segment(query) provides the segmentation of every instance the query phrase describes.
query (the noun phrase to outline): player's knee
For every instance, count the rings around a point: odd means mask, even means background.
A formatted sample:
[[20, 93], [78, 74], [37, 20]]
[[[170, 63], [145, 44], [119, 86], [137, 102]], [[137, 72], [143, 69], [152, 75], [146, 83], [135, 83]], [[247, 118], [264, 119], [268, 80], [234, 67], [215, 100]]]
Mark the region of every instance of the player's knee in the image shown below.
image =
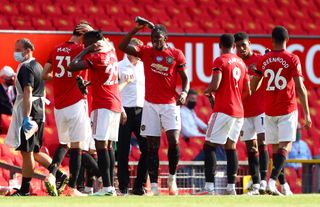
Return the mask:
[[151, 152], [156, 151], [157, 153], [160, 146], [160, 140], [155, 139], [151, 138], [149, 140], [148, 138], [147, 145], [148, 151]]

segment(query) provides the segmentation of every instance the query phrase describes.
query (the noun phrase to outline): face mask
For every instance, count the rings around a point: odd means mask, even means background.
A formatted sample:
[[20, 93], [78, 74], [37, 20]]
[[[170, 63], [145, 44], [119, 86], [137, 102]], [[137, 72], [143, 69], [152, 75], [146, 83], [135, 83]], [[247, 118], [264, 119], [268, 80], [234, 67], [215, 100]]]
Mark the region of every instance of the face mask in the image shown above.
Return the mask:
[[299, 141], [301, 138], [301, 134], [302, 133], [298, 132], [296, 134], [296, 141]]
[[190, 101], [187, 103], [187, 107], [190, 109], [194, 109], [196, 105], [196, 102]]
[[7, 80], [5, 80], [5, 84], [8, 86], [10, 86], [14, 84], [14, 81], [11, 79]]
[[24, 61], [24, 57], [22, 56], [22, 52], [14, 52], [14, 59], [18, 62], [23, 62]]

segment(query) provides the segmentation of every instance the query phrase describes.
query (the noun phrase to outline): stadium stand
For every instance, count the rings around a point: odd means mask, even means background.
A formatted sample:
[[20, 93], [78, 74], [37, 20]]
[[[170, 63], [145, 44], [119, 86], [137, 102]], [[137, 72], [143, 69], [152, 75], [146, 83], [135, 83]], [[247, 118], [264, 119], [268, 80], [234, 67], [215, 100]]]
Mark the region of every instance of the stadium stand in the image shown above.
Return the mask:
[[[169, 31], [173, 33], [219, 33], [224, 31], [231, 32], [235, 32], [240, 28], [250, 33], [261, 34], [267, 33], [274, 24], [286, 23], [288, 29], [291, 34], [304, 35], [317, 35], [320, 22], [320, 5], [319, 1], [313, 0], [278, 1], [272, 0], [238, 0], [234, 1], [228, 0], [211, 1], [207, 0], [188, 0], [178, 1], [162, 0], [155, 2], [151, 0], [122, 0], [118, 1], [112, 0], [82, 0], [80, 4], [68, 4], [63, 0], [54, 1], [48, 0], [44, 1], [16, 0], [9, 1], [5, 0], [0, 0], [0, 29], [41, 30], [70, 30], [69, 24], [73, 24], [80, 19], [95, 19], [99, 16], [98, 20], [92, 21], [93, 26], [102, 30], [116, 32], [129, 30], [129, 25], [125, 22], [130, 21], [136, 16], [143, 16], [157, 23], [165, 21]], [[45, 21], [41, 20], [37, 21], [29, 18], [45, 18]], [[232, 22], [226, 23], [226, 20], [232, 20]], [[245, 11], [249, 8], [249, 12]]]

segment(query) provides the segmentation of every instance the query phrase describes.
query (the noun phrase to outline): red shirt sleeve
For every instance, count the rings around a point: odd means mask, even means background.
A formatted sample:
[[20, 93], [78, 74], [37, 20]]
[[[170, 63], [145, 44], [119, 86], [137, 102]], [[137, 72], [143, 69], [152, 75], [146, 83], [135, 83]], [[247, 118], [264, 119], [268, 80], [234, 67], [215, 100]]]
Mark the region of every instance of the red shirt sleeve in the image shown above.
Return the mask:
[[262, 57], [261, 59], [262, 55], [259, 59], [258, 57], [258, 60], [256, 64], [256, 72], [253, 73], [254, 76], [261, 76], [259, 77], [263, 76], [262, 63]]
[[300, 60], [298, 56], [294, 55], [292, 58], [293, 65], [292, 70], [292, 75], [293, 77], [302, 76], [302, 72]]
[[213, 73], [221, 73], [223, 70], [223, 62], [219, 56], [218, 58], [216, 58], [213, 62], [212, 67]]
[[187, 69], [186, 66], [186, 60], [184, 55], [181, 50], [177, 50], [176, 66], [176, 67], [178, 71], [182, 71]]

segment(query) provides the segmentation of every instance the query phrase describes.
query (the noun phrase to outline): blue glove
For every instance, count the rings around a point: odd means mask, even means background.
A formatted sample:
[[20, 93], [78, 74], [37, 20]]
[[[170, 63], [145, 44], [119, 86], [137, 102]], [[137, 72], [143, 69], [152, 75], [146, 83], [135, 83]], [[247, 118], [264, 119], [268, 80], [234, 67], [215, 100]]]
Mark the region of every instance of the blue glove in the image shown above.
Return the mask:
[[28, 131], [31, 130], [31, 129], [33, 125], [32, 124], [29, 116], [25, 117], [23, 120], [22, 127], [24, 131]]

